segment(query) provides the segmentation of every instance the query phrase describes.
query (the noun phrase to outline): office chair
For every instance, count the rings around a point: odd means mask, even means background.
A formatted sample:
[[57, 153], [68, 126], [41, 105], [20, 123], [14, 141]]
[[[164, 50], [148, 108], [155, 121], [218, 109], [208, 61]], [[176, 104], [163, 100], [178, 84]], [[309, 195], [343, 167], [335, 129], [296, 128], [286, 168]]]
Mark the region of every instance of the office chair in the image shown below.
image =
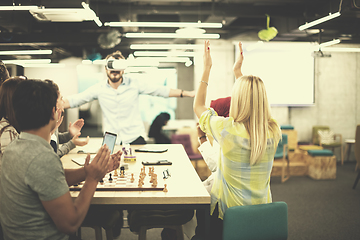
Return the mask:
[[[288, 135], [286, 134], [282, 134], [282, 139], [279, 141], [274, 158], [274, 160], [277, 159], [282, 159], [282, 168], [281, 181], [282, 183], [288, 180], [290, 176], [290, 170], [288, 154]], [[287, 161], [287, 165], [286, 167], [286, 163]]]
[[358, 174], [353, 186], [353, 189], [355, 189], [357, 184], [360, 179], [360, 125], [357, 125], [355, 137], [355, 145], [354, 143], [355, 148], [354, 153], [355, 151], [355, 156], [357, 163], [357, 168]]
[[223, 230], [223, 240], [285, 240], [288, 236], [288, 210], [286, 202], [274, 202], [272, 203], [262, 204], [258, 205], [238, 206], [231, 207], [226, 210], [224, 215]]
[[312, 141], [314, 145], [318, 145], [324, 148], [330, 149], [334, 152], [334, 148], [340, 147], [340, 154], [341, 162], [343, 165], [343, 154], [342, 139], [342, 135], [340, 134], [335, 134], [332, 132], [328, 126], [313, 126], [312, 135]]
[[191, 142], [190, 135], [188, 134], [173, 134], [171, 137], [171, 143], [174, 144], [182, 144], [190, 160], [194, 160], [195, 162], [195, 168], [197, 168], [197, 160], [201, 160], [203, 159], [201, 154], [194, 153]]

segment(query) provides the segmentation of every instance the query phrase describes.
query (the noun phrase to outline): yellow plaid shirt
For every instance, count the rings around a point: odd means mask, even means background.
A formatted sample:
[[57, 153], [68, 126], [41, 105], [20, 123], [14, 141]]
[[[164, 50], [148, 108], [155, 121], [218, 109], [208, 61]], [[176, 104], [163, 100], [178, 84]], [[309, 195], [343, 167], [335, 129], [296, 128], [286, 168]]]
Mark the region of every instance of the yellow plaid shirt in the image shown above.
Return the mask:
[[266, 152], [260, 162], [251, 167], [249, 162], [250, 156], [250, 137], [245, 127], [242, 123], [234, 122], [232, 117], [226, 118], [217, 116], [217, 113], [211, 108], [202, 114], [199, 120], [199, 124], [202, 130], [213, 137], [219, 144], [221, 148], [221, 153], [217, 163], [217, 171], [214, 177], [214, 183], [211, 192], [211, 213], [213, 213], [217, 202], [219, 206], [219, 218], [223, 219], [224, 214], [226, 209], [233, 206], [262, 204], [272, 202], [272, 198], [270, 188], [270, 176], [273, 164], [274, 156], [276, 149], [278, 143], [274, 141], [272, 134], [268, 132]]

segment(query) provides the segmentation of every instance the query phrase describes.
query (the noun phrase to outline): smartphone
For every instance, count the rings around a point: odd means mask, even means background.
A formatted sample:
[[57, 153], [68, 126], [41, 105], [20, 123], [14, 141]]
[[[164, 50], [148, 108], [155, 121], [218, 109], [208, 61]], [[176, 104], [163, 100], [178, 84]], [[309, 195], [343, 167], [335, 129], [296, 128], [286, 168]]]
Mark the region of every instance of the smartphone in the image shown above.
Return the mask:
[[172, 165], [172, 162], [171, 162], [167, 160], [159, 160], [155, 161], [143, 161], [142, 164], [145, 165]]
[[102, 145], [106, 144], [111, 151], [111, 154], [113, 154], [114, 147], [116, 142], [117, 134], [109, 132], [105, 132], [105, 136], [104, 134]]

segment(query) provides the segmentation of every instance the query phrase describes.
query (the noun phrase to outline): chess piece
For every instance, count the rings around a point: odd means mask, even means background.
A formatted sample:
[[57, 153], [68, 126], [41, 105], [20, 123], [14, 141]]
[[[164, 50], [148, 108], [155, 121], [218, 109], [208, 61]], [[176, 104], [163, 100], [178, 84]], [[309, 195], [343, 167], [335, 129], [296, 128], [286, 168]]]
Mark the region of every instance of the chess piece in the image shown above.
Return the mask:
[[163, 192], [168, 192], [167, 188], [167, 184], [164, 184], [164, 187]]
[[135, 179], [134, 180], [134, 175], [135, 174], [131, 173], [131, 180], [130, 178], [131, 182], [132, 183], [133, 183]]
[[115, 168], [114, 175], [114, 176], [118, 176], [117, 168], [116, 170]]
[[125, 177], [124, 172], [124, 170], [121, 170], [120, 178], [124, 178]]
[[110, 183], [113, 181], [111, 172], [109, 175], [109, 179], [108, 179]]

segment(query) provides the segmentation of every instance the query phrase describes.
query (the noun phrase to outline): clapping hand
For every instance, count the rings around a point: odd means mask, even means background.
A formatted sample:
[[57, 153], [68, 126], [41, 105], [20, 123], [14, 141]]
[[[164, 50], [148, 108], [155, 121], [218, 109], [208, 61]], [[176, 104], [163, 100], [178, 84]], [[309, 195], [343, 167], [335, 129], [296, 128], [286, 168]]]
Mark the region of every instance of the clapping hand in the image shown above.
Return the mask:
[[120, 149], [119, 151], [115, 153], [110, 156], [110, 162], [108, 170], [108, 173], [114, 170], [119, 168], [120, 164], [121, 157], [123, 152]]
[[101, 180], [104, 177], [108, 170], [110, 165], [110, 151], [106, 144], [101, 147], [91, 163], [90, 162], [90, 154], [87, 155], [84, 166], [86, 175], [86, 179], [91, 179], [96, 181], [97, 182]]
[[89, 136], [88, 135], [86, 139], [79, 139], [79, 137], [81, 134], [80, 132], [75, 135], [73, 137], [71, 141], [77, 146], [83, 146], [87, 144], [88, 144], [89, 140]]
[[84, 125], [84, 121], [83, 119], [79, 119], [77, 120], [73, 123], [70, 122], [69, 125], [69, 133], [72, 135], [70, 136], [75, 136], [79, 133], [80, 133], [82, 128]]

